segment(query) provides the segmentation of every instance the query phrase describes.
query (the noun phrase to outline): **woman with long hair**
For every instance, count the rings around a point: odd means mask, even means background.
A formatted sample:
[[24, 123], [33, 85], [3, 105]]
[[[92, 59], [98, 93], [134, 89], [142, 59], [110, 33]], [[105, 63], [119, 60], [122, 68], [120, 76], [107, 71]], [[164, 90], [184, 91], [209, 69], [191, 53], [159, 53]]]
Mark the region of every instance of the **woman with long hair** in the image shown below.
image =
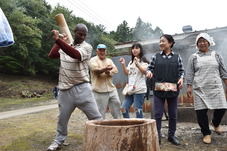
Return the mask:
[[143, 118], [143, 111], [142, 109], [144, 101], [144, 96], [147, 91], [146, 82], [146, 78], [145, 73], [146, 75], [146, 69], [148, 65], [148, 64], [144, 56], [143, 48], [141, 44], [140, 43], [136, 43], [132, 45], [131, 50], [132, 57], [127, 67], [126, 68], [125, 60], [122, 56], [120, 59], [120, 62], [122, 65], [124, 73], [128, 76], [128, 82], [127, 93], [121, 107], [122, 113], [124, 118], [130, 118], [129, 111], [130, 107], [134, 102], [134, 106], [136, 113], [136, 118]]

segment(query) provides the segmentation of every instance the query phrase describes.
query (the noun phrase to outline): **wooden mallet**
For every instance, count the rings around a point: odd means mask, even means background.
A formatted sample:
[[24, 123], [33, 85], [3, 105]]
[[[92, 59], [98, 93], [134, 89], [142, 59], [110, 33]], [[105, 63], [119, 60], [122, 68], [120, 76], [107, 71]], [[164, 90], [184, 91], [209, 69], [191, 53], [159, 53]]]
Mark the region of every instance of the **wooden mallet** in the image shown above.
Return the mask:
[[57, 14], [55, 17], [58, 27], [59, 26], [61, 34], [62, 33], [64, 33], [68, 35], [68, 40], [67, 38], [66, 43], [70, 44], [71, 42], [72, 44], [73, 40], [71, 33], [69, 29], [66, 21], [63, 14]]

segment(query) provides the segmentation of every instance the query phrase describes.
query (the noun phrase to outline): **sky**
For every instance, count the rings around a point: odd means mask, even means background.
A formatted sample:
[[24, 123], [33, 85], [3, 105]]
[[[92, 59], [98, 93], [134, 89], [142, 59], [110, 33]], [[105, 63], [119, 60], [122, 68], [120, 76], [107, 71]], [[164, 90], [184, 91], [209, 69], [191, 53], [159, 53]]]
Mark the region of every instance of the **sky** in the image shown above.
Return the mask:
[[149, 23], [152, 25], [152, 29], [154, 29], [158, 26], [166, 34], [176, 34], [183, 33], [182, 27], [187, 25], [191, 25], [193, 31], [197, 31], [201, 30], [210, 29], [227, 26], [227, 12], [225, 0], [47, 0], [45, 1], [54, 7], [58, 3], [72, 11], [75, 16], [84, 18], [86, 21], [94, 23], [96, 25], [102, 24], [106, 27], [106, 31], [116, 31], [118, 25], [120, 25], [125, 20], [130, 28], [134, 27], [139, 16], [143, 22]]

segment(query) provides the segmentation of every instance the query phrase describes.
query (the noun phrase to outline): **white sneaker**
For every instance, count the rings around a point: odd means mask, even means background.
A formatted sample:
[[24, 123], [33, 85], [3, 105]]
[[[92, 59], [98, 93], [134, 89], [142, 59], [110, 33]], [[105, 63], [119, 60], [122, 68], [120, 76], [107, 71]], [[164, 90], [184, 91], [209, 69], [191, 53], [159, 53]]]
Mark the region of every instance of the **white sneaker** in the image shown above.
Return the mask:
[[58, 142], [53, 141], [51, 145], [48, 147], [47, 151], [56, 151], [56, 150], [61, 148], [62, 146], [63, 145], [56, 143]]

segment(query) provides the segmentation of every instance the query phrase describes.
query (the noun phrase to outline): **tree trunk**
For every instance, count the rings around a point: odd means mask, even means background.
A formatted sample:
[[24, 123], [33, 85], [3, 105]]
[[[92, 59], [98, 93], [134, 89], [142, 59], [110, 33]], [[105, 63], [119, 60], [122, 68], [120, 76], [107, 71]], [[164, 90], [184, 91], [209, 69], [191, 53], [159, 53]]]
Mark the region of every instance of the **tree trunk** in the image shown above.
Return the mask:
[[138, 119], [132, 118], [130, 119], [118, 119], [98, 121], [96, 120], [86, 122], [85, 126], [84, 141], [84, 151], [158, 151], [160, 150], [158, 141], [158, 137], [157, 133], [156, 124], [155, 120], [151, 119]]

